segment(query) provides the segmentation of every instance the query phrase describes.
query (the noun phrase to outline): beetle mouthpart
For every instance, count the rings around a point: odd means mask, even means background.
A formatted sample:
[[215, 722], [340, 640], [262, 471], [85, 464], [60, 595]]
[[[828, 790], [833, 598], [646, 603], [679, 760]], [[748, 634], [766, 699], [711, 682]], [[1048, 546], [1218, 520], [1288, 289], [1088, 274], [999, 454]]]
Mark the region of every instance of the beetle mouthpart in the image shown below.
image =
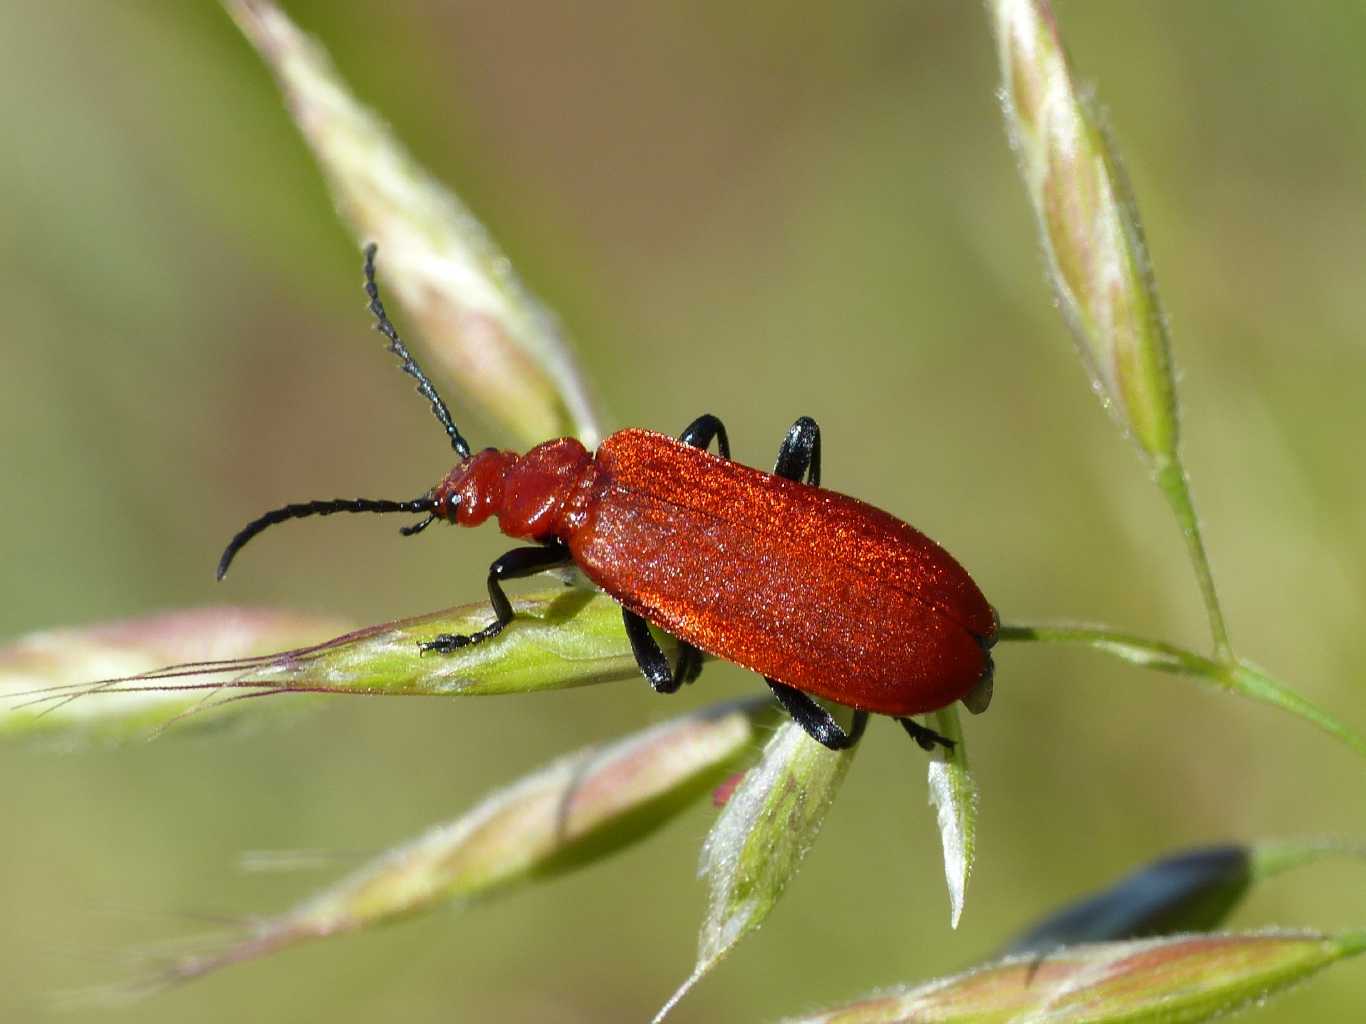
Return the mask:
[[980, 679], [974, 686], [961, 700], [962, 704], [974, 715], [978, 715], [986, 711], [990, 705], [994, 689], [994, 663], [988, 654], [985, 669]]
[[411, 525], [400, 527], [399, 531], [402, 536], [409, 537], [419, 534], [432, 524], [436, 519], [440, 518], [439, 509], [439, 503], [435, 496], [435, 489], [429, 491], [420, 498], [414, 500], [413, 505], [422, 505], [427, 514], [423, 520]]
[[434, 513], [429, 513], [425, 518], [416, 524], [400, 527], [399, 531], [402, 536], [409, 537], [420, 533], [433, 523], [437, 518]]

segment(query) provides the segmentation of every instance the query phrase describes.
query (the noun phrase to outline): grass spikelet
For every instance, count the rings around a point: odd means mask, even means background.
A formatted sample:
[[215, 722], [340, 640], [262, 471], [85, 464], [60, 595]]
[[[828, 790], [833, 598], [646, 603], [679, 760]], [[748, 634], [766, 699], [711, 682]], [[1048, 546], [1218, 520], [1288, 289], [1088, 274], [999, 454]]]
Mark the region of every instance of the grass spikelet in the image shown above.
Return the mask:
[[592, 448], [602, 438], [600, 420], [580, 368], [554, 317], [529, 293], [485, 229], [456, 196], [415, 163], [380, 118], [355, 99], [320, 45], [305, 35], [269, 0], [225, 0], [226, 9], [275, 74], [293, 117], [328, 180], [340, 209], [361, 242], [378, 242], [391, 286], [447, 374], [461, 386], [463, 399], [531, 445], [552, 437], [574, 435]]
[[468, 904], [531, 881], [549, 878], [610, 855], [670, 821], [755, 752], [759, 738], [775, 714], [767, 698], [715, 705], [608, 743], [589, 747], [561, 759], [493, 793], [468, 812], [382, 854], [284, 914], [263, 920], [216, 951], [189, 954], [174, 960], [160, 978], [162, 984], [184, 981], [310, 940], [362, 930], [451, 903]]
[[1195, 935], [1153, 940], [1076, 946], [1042, 957], [1014, 957], [920, 986], [891, 989], [816, 1015], [788, 1020], [788, 1024], [894, 1024], [933, 1021], [943, 1024], [1023, 1024], [1034, 1021], [1069, 1024], [1197, 1024], [1255, 1004], [1337, 962], [1366, 951], [1366, 933], [1330, 934], [1266, 932], [1249, 934]]
[[1075, 82], [1053, 10], [1047, 0], [992, 0], [989, 6], [995, 28], [1002, 79], [1001, 98], [1008, 131], [1037, 220], [1048, 273], [1063, 314], [1074, 335], [1098, 396], [1142, 450], [1182, 530], [1201, 590], [1217, 655], [1227, 661], [1233, 657], [1180, 453], [1177, 403], [1167, 327], [1133, 195], [1097, 107]]

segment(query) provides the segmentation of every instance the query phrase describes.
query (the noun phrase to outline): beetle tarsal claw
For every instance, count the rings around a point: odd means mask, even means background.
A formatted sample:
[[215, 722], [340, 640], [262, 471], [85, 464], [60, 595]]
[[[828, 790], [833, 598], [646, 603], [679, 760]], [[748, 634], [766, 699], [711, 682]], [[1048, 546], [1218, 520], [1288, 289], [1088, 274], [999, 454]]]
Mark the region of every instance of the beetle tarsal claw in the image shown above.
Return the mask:
[[980, 714], [987, 710], [992, 699], [994, 674], [990, 665], [987, 670], [975, 686], [961, 700], [962, 704], [974, 715]]
[[447, 634], [440, 634], [430, 641], [424, 641], [418, 643], [420, 654], [425, 654], [430, 652], [449, 653], [469, 645], [477, 641], [474, 636]]

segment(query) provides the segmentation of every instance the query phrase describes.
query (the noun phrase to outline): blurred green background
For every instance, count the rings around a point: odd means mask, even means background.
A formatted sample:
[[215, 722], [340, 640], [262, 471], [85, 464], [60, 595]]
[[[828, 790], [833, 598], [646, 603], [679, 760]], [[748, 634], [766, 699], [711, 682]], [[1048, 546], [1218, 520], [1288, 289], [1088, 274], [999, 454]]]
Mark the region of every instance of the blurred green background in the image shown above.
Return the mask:
[[[826, 483], [908, 517], [958, 555], [1008, 620], [1088, 619], [1204, 648], [1206, 626], [1178, 533], [1133, 451], [1100, 410], [1047, 293], [1027, 204], [999, 123], [993, 45], [980, 4], [943, 0], [835, 5], [745, 4], [285, 4], [420, 158], [479, 213], [538, 293], [564, 317], [614, 424], [676, 431], [703, 410], [725, 418], [739, 459], [765, 466], [794, 417], [810, 413], [824, 429]], [[450, 449], [366, 323], [358, 258], [265, 69], [215, 4], [6, 2], [0, 61], [7, 125], [0, 175], [0, 279], [5, 282], [0, 428], [5, 438], [1, 635], [228, 600], [341, 612], [368, 624], [480, 597], [483, 567], [507, 545], [491, 530], [399, 541], [393, 523], [360, 517], [280, 530], [221, 586], [211, 576], [222, 542], [250, 516], [290, 499], [418, 493], [448, 467]], [[1356, 2], [1206, 4], [1120, 0], [1059, 8], [1072, 57], [1108, 106], [1145, 218], [1181, 373], [1186, 452], [1236, 647], [1358, 727], [1366, 726], [1366, 537], [1360, 439], [1366, 424], [1366, 80], [1366, 14]], [[1044, 910], [1172, 847], [1231, 838], [1361, 832], [1362, 762], [1305, 725], [1083, 652], [1009, 647], [999, 651], [996, 704], [967, 727], [982, 794], [979, 859], [961, 929], [951, 932], [922, 753], [887, 723], [875, 724], [819, 844], [773, 917], [681, 1006], [677, 1021], [760, 1020], [964, 966]], [[687, 693], [666, 701], [638, 682], [527, 698], [469, 701], [333, 700], [321, 714], [243, 737], [177, 738], [106, 753], [0, 749], [6, 858], [0, 882], [0, 1018], [30, 1020], [58, 993], [138, 972], [133, 951], [203, 929], [206, 916], [272, 912], [332, 875], [245, 875], [241, 852], [272, 847], [372, 852], [460, 811], [480, 794], [564, 751], [763, 684], [721, 664]], [[623, 856], [486, 907], [304, 948], [89, 1018], [112, 1021], [641, 1021], [689, 971], [705, 893], [692, 874], [713, 810], [701, 807]], [[1284, 877], [1254, 895], [1233, 924], [1334, 927], [1366, 924], [1362, 866], [1344, 863]], [[1355, 962], [1282, 999], [1258, 1021], [1343, 1020], [1361, 1012], [1366, 976]], [[476, 444], [507, 442], [467, 415], [461, 425]]]

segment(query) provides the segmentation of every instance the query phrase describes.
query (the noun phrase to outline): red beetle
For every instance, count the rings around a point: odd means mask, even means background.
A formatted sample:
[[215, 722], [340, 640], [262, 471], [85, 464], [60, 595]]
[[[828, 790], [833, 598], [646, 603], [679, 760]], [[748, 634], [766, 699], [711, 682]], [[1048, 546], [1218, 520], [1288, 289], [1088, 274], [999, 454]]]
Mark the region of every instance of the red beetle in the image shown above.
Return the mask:
[[[924, 748], [951, 742], [908, 718], [961, 700], [973, 712], [985, 711], [991, 695], [997, 616], [965, 570], [944, 550], [911, 526], [864, 502], [820, 487], [820, 430], [805, 416], [791, 426], [771, 474], [730, 461], [727, 433], [718, 418], [704, 414], [676, 438], [634, 428], [612, 434], [592, 454], [571, 437], [547, 441], [523, 455], [489, 448], [473, 454], [435, 389], [409, 354], [385, 313], [374, 280], [375, 245], [366, 247], [365, 286], [377, 325], [444, 427], [460, 460], [431, 492], [413, 501], [337, 499], [284, 506], [248, 524], [228, 545], [217, 568], [220, 580], [243, 545], [268, 526], [293, 518], [342, 512], [425, 512], [426, 518], [401, 532], [415, 535], [437, 519], [473, 527], [496, 515], [501, 532], [537, 546], [516, 548], [491, 564], [487, 583], [496, 621], [471, 635], [441, 634], [421, 644], [421, 650], [445, 653], [493, 638], [515, 618], [502, 582], [571, 563], [622, 605], [625, 627], [641, 671], [657, 691], [669, 693], [697, 677], [703, 651], [761, 673], [786, 711], [818, 741], [835, 750], [858, 740], [869, 712], [894, 716]], [[679, 660], [672, 667], [646, 625], [651, 623], [680, 639]], [[848, 733], [812, 695], [857, 709]]]

